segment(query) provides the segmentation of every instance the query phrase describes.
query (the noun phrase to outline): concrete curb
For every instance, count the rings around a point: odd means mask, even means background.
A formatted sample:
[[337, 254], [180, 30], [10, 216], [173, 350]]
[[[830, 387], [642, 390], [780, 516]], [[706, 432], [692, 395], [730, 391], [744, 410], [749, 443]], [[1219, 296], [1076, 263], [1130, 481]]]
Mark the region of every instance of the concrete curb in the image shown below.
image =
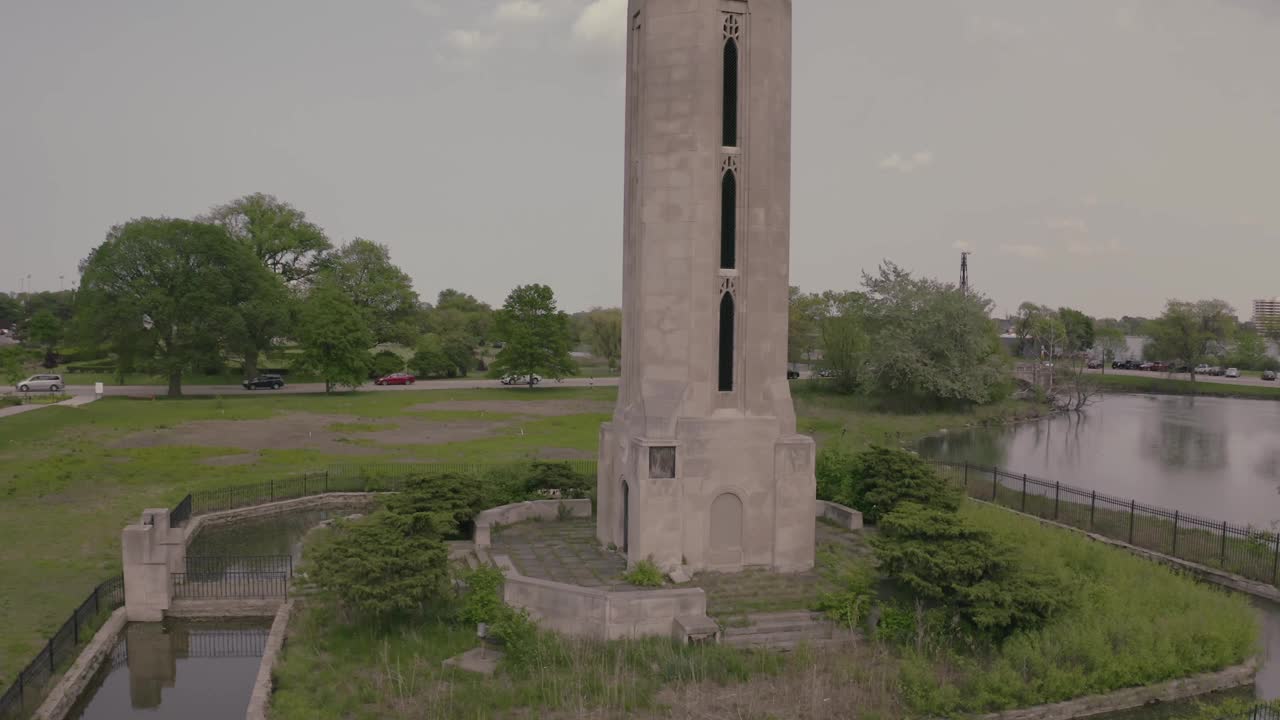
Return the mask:
[[277, 612], [267, 639], [257, 676], [246, 713], [246, 720], [266, 720], [273, 690], [273, 671], [280, 658], [295, 601], [290, 600], [282, 605]]
[[32, 716], [32, 720], [63, 720], [89, 684], [104, 660], [111, 652], [126, 624], [126, 613], [123, 607], [115, 610], [46, 697]]
[[1169, 681], [1161, 684], [1122, 689], [1108, 694], [1087, 696], [1058, 703], [1031, 707], [978, 716], [977, 720], [1071, 720], [1137, 708], [1151, 703], [1177, 701], [1253, 684], [1257, 668], [1257, 658], [1243, 664], [1220, 671]]

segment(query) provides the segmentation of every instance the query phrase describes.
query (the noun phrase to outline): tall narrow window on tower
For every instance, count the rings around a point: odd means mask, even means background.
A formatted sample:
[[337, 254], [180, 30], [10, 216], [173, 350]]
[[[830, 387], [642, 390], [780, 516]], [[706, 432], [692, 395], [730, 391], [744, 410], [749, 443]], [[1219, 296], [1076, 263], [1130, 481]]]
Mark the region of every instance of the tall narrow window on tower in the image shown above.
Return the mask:
[[718, 389], [722, 392], [729, 392], [733, 390], [733, 373], [735, 361], [734, 355], [735, 343], [734, 331], [735, 319], [735, 305], [732, 292], [724, 292], [721, 298], [720, 307], [719, 339], [718, 378]]
[[738, 106], [739, 84], [739, 52], [740, 22], [737, 15], [730, 14], [725, 17], [725, 37], [723, 57], [723, 147], [738, 147]]
[[734, 269], [736, 265], [736, 236], [737, 192], [736, 170], [730, 163], [723, 172], [722, 179], [721, 232], [720, 266], [723, 269]]

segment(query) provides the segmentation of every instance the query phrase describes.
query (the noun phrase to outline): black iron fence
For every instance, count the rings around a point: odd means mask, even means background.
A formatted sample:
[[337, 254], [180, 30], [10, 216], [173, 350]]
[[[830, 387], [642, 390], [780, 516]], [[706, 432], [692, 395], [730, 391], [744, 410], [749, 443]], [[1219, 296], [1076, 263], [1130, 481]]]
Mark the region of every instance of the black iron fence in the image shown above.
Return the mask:
[[1280, 706], [1273, 702], [1271, 703], [1265, 703], [1256, 705], [1243, 712], [1233, 715], [1224, 716], [1219, 720], [1280, 720]]
[[181, 527], [188, 521], [192, 513], [193, 498], [191, 494], [187, 494], [170, 512], [170, 527]]
[[1270, 531], [1219, 521], [1045, 480], [992, 467], [956, 463], [934, 462], [940, 471], [953, 482], [963, 487], [968, 496], [1127, 543], [1137, 547], [1222, 570], [1254, 580], [1274, 585], [1280, 580], [1280, 535]]
[[[426, 474], [459, 473], [490, 477], [495, 476], [528, 474], [531, 462], [474, 463], [390, 463], [330, 466], [323, 471], [276, 479], [261, 483], [238, 485], [192, 493], [175, 508], [173, 514], [186, 505], [184, 519], [189, 516], [242, 508], [273, 502], [338, 492], [392, 492], [400, 490], [406, 478]], [[590, 476], [595, 476], [597, 464], [594, 460], [553, 461], [566, 463], [576, 472]]]
[[104, 614], [124, 604], [123, 578], [117, 577], [98, 585], [52, 636], [29, 664], [20, 672], [15, 680], [0, 696], [0, 718], [6, 719], [24, 717], [42, 697], [42, 690], [59, 668], [67, 666], [75, 659], [79, 645], [91, 638]]
[[189, 557], [185, 559], [184, 572], [171, 573], [172, 597], [176, 599], [254, 599], [287, 598], [289, 584], [293, 571], [292, 557], [288, 555], [267, 556], [233, 556]]

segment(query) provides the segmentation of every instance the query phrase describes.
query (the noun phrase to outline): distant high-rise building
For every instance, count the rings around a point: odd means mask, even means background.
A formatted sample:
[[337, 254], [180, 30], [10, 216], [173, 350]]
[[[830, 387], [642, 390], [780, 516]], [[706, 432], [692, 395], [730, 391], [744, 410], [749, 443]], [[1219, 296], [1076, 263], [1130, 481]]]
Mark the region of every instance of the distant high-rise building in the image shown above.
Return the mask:
[[1268, 299], [1258, 299], [1253, 301], [1253, 323], [1259, 331], [1274, 332], [1280, 331], [1280, 297], [1273, 297]]

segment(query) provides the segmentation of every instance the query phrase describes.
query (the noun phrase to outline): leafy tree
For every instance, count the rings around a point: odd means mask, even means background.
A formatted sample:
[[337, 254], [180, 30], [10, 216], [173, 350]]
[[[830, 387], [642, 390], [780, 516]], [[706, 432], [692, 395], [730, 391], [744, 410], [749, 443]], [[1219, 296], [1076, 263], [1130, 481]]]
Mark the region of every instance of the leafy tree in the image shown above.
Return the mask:
[[447, 334], [440, 339], [440, 346], [450, 365], [447, 373], [449, 377], [460, 376], [465, 377], [475, 364], [475, 350], [476, 344], [473, 337], [457, 333]]
[[455, 366], [447, 354], [439, 337], [433, 334], [427, 334], [420, 339], [415, 353], [409, 363], [410, 367], [417, 376], [426, 378], [439, 377], [447, 377], [454, 371]]
[[13, 385], [25, 378], [27, 374], [24, 367], [25, 353], [21, 348], [14, 346], [0, 348], [0, 376], [4, 376], [6, 384]]
[[374, 344], [395, 342], [410, 345], [415, 334], [414, 321], [418, 313], [418, 297], [407, 274], [391, 262], [387, 246], [357, 238], [339, 248], [330, 258], [322, 275], [343, 290], [361, 312], [371, 332]]
[[589, 498], [594, 492], [596, 483], [594, 478], [575, 472], [567, 462], [556, 462], [536, 461], [531, 464], [530, 473], [525, 482], [525, 491], [531, 496], [545, 495], [549, 491], [558, 491], [562, 498]]
[[1268, 358], [1266, 354], [1266, 342], [1258, 333], [1245, 331], [1236, 333], [1235, 345], [1230, 355], [1230, 364], [1238, 368], [1254, 370], [1262, 369], [1267, 362]]
[[261, 263], [279, 279], [278, 283], [263, 289], [252, 302], [243, 305], [244, 330], [236, 345], [236, 350], [243, 354], [243, 371], [246, 379], [257, 375], [259, 354], [270, 349], [274, 339], [286, 333], [289, 326], [289, 306], [285, 286], [295, 287], [318, 272], [325, 254], [332, 246], [322, 229], [307, 220], [303, 212], [271, 195], [255, 193], [214, 208], [202, 219], [222, 226], [234, 238], [249, 247]]
[[1016, 550], [1006, 542], [973, 524], [952, 510], [928, 508], [914, 503], [903, 503], [881, 520], [880, 534], [871, 541], [883, 573], [921, 598], [950, 607], [976, 631], [992, 639], [1002, 639], [1017, 631], [1037, 628], [1069, 606], [1069, 592], [1055, 577], [1036, 573], [1018, 562]]
[[374, 344], [364, 315], [347, 294], [335, 284], [322, 280], [311, 291], [299, 314], [297, 337], [302, 350], [299, 366], [315, 373], [324, 379], [327, 394], [337, 386], [358, 387], [368, 376], [371, 359], [367, 349]]
[[[1035, 342], [1039, 347], [1041, 354], [1053, 366], [1065, 349], [1068, 342], [1067, 327], [1055, 313], [1049, 312], [1038, 315], [1032, 327], [1032, 336]], [[1049, 374], [1049, 384], [1048, 391], [1052, 395], [1057, 368], [1053, 367]]]
[[822, 296], [817, 294], [803, 294], [798, 287], [792, 286], [789, 289], [788, 358], [791, 363], [803, 363], [812, 361], [821, 342], [820, 324], [826, 316], [828, 307]]
[[9, 328], [19, 323], [23, 317], [23, 312], [22, 307], [16, 298], [0, 291], [0, 328]]
[[909, 502], [933, 509], [954, 511], [959, 507], [960, 495], [956, 488], [938, 475], [930, 464], [914, 454], [903, 450], [874, 446], [855, 454], [839, 448], [825, 450], [819, 454], [816, 470], [820, 497], [861, 510], [867, 522], [875, 524], [902, 503]]
[[823, 354], [822, 366], [834, 374], [832, 382], [838, 392], [850, 393], [865, 389], [871, 375], [871, 339], [868, 333], [870, 322], [867, 299], [864, 294], [856, 292], [838, 292], [828, 291], [817, 297], [818, 303], [811, 304], [809, 311], [816, 320]]
[[1121, 353], [1127, 351], [1127, 342], [1125, 334], [1121, 328], [1112, 326], [1097, 329], [1095, 335], [1095, 346], [1102, 351], [1103, 370], [1104, 374], [1107, 367], [1118, 358]]
[[442, 535], [455, 538], [469, 536], [475, 515], [499, 503], [491, 503], [491, 497], [485, 484], [476, 482], [476, 478], [459, 473], [446, 472], [431, 474], [419, 474], [408, 477], [399, 492], [387, 501], [387, 509], [399, 514], [426, 514]]
[[1220, 300], [1207, 300], [1193, 303], [1175, 300], [1169, 300], [1160, 318], [1149, 323], [1148, 331], [1152, 338], [1152, 351], [1168, 360], [1194, 367], [1207, 357], [1221, 353], [1235, 329], [1235, 314], [1231, 306]]
[[1063, 307], [1058, 310], [1057, 315], [1064, 327], [1066, 340], [1065, 348], [1068, 352], [1075, 353], [1083, 352], [1093, 348], [1095, 341], [1095, 328], [1093, 319], [1081, 312], [1071, 308]]
[[475, 338], [477, 344], [487, 341], [492, 331], [494, 319], [494, 311], [489, 305], [468, 294], [452, 289], [444, 289], [438, 295], [435, 310], [436, 316], [430, 330], [443, 335], [454, 333], [464, 334]]
[[26, 338], [42, 347], [47, 355], [52, 354], [62, 335], [62, 323], [49, 310], [42, 310], [34, 316], [26, 326], [24, 332]]
[[869, 353], [871, 370], [877, 391], [903, 398], [936, 402], [986, 403], [1006, 388], [1007, 369], [998, 351], [999, 340], [989, 315], [992, 302], [977, 292], [961, 292], [956, 286], [929, 279], [916, 278], [892, 263], [886, 261], [875, 275], [864, 274], [863, 282], [867, 289], [868, 328], [871, 341]]
[[621, 355], [622, 331], [622, 311], [618, 308], [603, 309], [594, 307], [586, 316], [587, 339], [594, 355], [606, 360], [611, 371], [618, 369]]
[[372, 356], [370, 361], [371, 371], [371, 375], [375, 377], [381, 377], [395, 373], [401, 372], [405, 367], [405, 361], [400, 355], [390, 350], [382, 350]]
[[1032, 346], [1035, 326], [1040, 317], [1050, 311], [1047, 307], [1025, 300], [1019, 307], [1013, 327], [1013, 332], [1018, 338], [1018, 345], [1015, 352], [1019, 357], [1024, 356]]
[[269, 276], [244, 245], [234, 240], [220, 226], [184, 220], [143, 218], [112, 228], [106, 239], [81, 265], [81, 287], [78, 299], [80, 326], [90, 342], [108, 344], [123, 357], [149, 363], [169, 378], [169, 396], [180, 396], [182, 373], [218, 357], [231, 338], [243, 333], [243, 317], [237, 309], [260, 293]]
[[569, 354], [569, 321], [567, 315], [557, 309], [553, 291], [545, 285], [533, 284], [514, 288], [496, 317], [496, 333], [506, 341], [491, 367], [491, 372], [525, 375], [539, 374], [556, 379], [575, 373], [577, 368]]
[[320, 591], [329, 595], [349, 613], [383, 622], [419, 611], [427, 605], [448, 599], [448, 550], [430, 512], [392, 512], [383, 510], [353, 522], [341, 522], [308, 551], [307, 577]]

